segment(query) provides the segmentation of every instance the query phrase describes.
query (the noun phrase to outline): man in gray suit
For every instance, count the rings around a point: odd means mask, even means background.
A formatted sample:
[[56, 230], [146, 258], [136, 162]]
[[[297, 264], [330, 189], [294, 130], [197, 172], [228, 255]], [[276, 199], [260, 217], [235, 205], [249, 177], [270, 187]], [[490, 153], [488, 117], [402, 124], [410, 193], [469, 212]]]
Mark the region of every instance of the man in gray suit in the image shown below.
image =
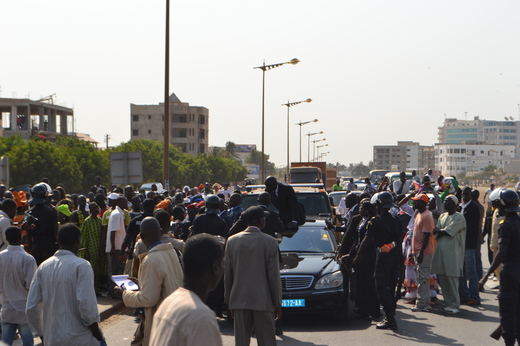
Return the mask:
[[278, 256], [278, 244], [276, 239], [262, 232], [265, 222], [265, 214], [263, 208], [256, 206], [252, 206], [245, 211], [243, 215], [248, 225], [247, 229], [229, 238], [225, 249], [225, 297], [234, 318], [235, 336], [235, 346], [249, 345], [253, 327], [257, 336], [258, 345], [276, 345], [274, 321], [281, 317], [281, 285]]

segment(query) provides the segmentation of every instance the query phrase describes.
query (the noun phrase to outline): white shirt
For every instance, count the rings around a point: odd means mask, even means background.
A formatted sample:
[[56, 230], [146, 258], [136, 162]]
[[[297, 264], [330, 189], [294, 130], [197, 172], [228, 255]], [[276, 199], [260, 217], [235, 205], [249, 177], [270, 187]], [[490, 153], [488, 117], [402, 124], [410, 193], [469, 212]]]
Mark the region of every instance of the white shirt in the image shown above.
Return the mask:
[[43, 336], [46, 345], [64, 346], [77, 345], [94, 345], [99, 346], [99, 342], [93, 335], [88, 326], [100, 320], [94, 288], [94, 281], [93, 270], [89, 262], [78, 257], [68, 250], [60, 249], [51, 257], [45, 261], [38, 267], [31, 285], [27, 302], [27, 316], [30, 328], [36, 336]]
[[5, 250], [9, 244], [5, 237], [5, 232], [11, 225], [11, 220], [5, 212], [0, 210], [0, 251]]
[[215, 314], [195, 293], [182, 287], [180, 287], [164, 300], [154, 316], [150, 344], [152, 346], [164, 345], [189, 346], [218, 346], [222, 345], [222, 341], [219, 328]]
[[115, 210], [110, 214], [107, 231], [106, 247], [105, 252], [108, 253], [111, 251], [112, 245], [110, 240], [112, 232], [116, 232], [115, 235], [114, 248], [117, 250], [121, 249], [126, 233], [125, 229], [124, 218], [124, 212], [118, 205]]
[[30, 285], [37, 267], [34, 257], [24, 251], [23, 245], [9, 245], [6, 250], [0, 252], [0, 294], [1, 318], [3, 322], [24, 325], [28, 323], [25, 311], [28, 293]]
[[[405, 194], [410, 192], [410, 181], [406, 180], [404, 183], [403, 190], [402, 188], [401, 194]], [[398, 194], [398, 191], [403, 183], [399, 180], [397, 180], [393, 182], [393, 185], [394, 193]]]
[[221, 193], [226, 197], [224, 198], [229, 199], [229, 196], [233, 194], [233, 191], [232, 191], [228, 189], [224, 189], [219, 192]]

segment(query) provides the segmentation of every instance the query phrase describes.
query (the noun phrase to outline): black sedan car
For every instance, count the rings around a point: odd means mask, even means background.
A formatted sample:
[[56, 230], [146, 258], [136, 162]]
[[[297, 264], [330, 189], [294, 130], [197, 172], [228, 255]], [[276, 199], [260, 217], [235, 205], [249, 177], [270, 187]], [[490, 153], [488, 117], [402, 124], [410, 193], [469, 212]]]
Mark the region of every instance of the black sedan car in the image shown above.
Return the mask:
[[337, 318], [348, 319], [349, 311], [348, 295], [344, 293], [344, 281], [339, 263], [334, 259], [337, 243], [334, 233], [327, 229], [324, 221], [318, 220], [313, 222], [309, 221], [299, 228], [295, 235], [289, 238], [283, 236], [280, 246], [282, 261], [280, 269], [282, 284], [282, 307], [285, 313], [333, 313]]

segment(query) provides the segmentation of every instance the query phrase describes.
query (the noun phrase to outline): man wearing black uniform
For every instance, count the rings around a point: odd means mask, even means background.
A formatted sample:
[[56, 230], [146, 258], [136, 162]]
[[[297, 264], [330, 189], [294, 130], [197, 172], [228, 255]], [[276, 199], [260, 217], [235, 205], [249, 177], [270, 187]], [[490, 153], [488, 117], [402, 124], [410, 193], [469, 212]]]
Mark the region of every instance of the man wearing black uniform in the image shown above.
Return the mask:
[[520, 324], [518, 320], [520, 317], [520, 216], [516, 213], [520, 211], [518, 194], [512, 190], [497, 190], [491, 197], [493, 206], [498, 207], [500, 215], [505, 215], [505, 220], [501, 222], [501, 225], [498, 231], [499, 237], [499, 248], [491, 266], [483, 278], [479, 281], [479, 288], [482, 292], [489, 275], [497, 269], [502, 262], [503, 265], [500, 277], [500, 284], [499, 305], [500, 321], [503, 332], [503, 337], [506, 345], [515, 345], [515, 341], [520, 341]]
[[375, 247], [377, 251], [377, 255], [374, 275], [377, 295], [380, 303], [383, 307], [386, 316], [385, 320], [375, 326], [378, 329], [388, 329], [397, 330], [397, 325], [395, 315], [396, 306], [395, 293], [398, 280], [399, 261], [401, 261], [401, 247], [402, 237], [401, 226], [398, 220], [391, 215], [388, 211], [393, 207], [397, 207], [393, 202], [393, 196], [388, 192], [381, 192], [374, 195], [371, 200], [371, 203], [376, 205], [379, 216], [371, 220], [367, 224], [367, 229], [365, 237], [361, 244], [358, 254], [354, 260], [354, 266], [361, 261], [362, 255], [369, 247]]
[[33, 217], [27, 217], [21, 229], [28, 229], [30, 241], [31, 253], [36, 260], [37, 264], [39, 265], [48, 258], [54, 255], [58, 248], [56, 241], [58, 228], [58, 223], [57, 212], [45, 205], [47, 195], [49, 195], [46, 186], [42, 183], [34, 185], [31, 191], [32, 198], [29, 200], [29, 204], [34, 206], [26, 213]]
[[227, 225], [225, 221], [219, 217], [220, 210], [219, 209], [220, 204], [220, 200], [218, 196], [214, 195], [207, 195], [205, 202], [205, 214], [201, 214], [196, 216], [193, 222], [189, 236], [190, 237], [196, 234], [206, 233], [225, 238], [229, 237], [228, 236], [228, 229]]

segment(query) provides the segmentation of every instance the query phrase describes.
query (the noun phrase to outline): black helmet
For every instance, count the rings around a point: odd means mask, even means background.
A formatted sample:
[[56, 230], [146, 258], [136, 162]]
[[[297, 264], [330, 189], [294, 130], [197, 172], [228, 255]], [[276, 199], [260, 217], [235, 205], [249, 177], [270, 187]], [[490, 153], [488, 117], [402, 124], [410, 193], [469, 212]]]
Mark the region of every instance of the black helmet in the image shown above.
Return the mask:
[[207, 196], [205, 200], [206, 213], [209, 214], [218, 214], [220, 210], [219, 211], [220, 203], [220, 198], [216, 195], [212, 194]]
[[394, 203], [394, 199], [391, 193], [386, 191], [384, 192], [380, 192], [373, 195], [370, 202], [371, 203], [386, 209], [390, 209], [393, 207], [397, 207], [396, 203], [395, 205]]
[[48, 189], [45, 183], [40, 183], [35, 185], [34, 185], [31, 190], [31, 194], [32, 198], [29, 202], [31, 204], [41, 204], [45, 203], [46, 197], [48, 194]]
[[492, 203], [493, 205], [506, 212], [516, 212], [520, 211], [519, 200], [520, 200], [518, 195], [515, 191], [507, 189], [502, 189], [504, 190], [500, 190], [498, 194], [493, 196]]

